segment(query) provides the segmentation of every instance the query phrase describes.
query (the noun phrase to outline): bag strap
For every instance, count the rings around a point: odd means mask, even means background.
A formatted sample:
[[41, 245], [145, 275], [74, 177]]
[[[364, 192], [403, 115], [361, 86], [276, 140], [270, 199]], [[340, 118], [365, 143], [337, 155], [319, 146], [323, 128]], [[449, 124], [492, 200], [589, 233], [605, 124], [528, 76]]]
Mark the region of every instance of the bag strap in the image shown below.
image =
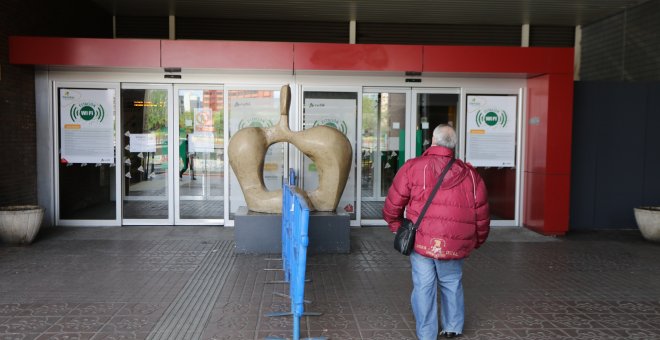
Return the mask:
[[443, 181], [446, 174], [451, 167], [455, 161], [455, 158], [452, 158], [448, 164], [446, 165], [438, 179], [438, 180], [431, 193], [420, 214], [417, 220], [414, 225], [414, 231], [418, 228], [420, 223], [426, 212], [430, 204], [440, 187]]

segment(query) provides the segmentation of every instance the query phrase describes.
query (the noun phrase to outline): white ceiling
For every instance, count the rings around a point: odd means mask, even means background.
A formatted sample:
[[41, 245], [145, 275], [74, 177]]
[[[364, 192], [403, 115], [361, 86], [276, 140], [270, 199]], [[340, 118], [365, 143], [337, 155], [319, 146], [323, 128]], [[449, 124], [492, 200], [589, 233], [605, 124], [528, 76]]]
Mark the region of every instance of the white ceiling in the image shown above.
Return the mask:
[[92, 0], [111, 14], [119, 16], [165, 16], [198, 17], [226, 19], [307, 21], [347, 22], [353, 20], [359, 22], [438, 24], [537, 25], [551, 25], [564, 26], [585, 25], [618, 13], [628, 8], [641, 4], [648, 0], [322, 0], [119, 0]]

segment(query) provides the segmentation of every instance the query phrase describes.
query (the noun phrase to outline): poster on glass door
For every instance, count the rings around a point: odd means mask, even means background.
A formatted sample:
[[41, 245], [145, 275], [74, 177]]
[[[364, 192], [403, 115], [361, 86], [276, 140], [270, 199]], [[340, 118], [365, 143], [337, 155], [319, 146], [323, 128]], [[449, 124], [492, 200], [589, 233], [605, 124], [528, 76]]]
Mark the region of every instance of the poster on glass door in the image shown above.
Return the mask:
[[466, 160], [474, 166], [483, 167], [515, 167], [515, 147], [517, 100], [517, 95], [467, 95], [467, 123]]
[[114, 139], [114, 130], [115, 112], [114, 101], [115, 93], [114, 89], [78, 89], [60, 88], [59, 93], [60, 141], [61, 139], [60, 162], [64, 164], [80, 163], [103, 164], [114, 164], [115, 160]]
[[193, 108], [194, 120], [194, 124], [193, 133], [188, 136], [189, 152], [214, 153], [214, 118], [212, 108]]
[[[329, 126], [337, 129], [346, 135], [354, 151], [355, 149], [356, 123], [355, 125], [357, 104], [355, 99], [336, 99], [306, 98], [304, 104], [305, 111], [304, 128], [307, 129], [322, 125]], [[351, 166], [346, 186], [341, 197], [337, 210], [341, 212], [353, 213], [355, 208], [355, 167]], [[310, 192], [318, 189], [318, 172], [316, 166], [308, 157], [304, 157], [304, 190]]]

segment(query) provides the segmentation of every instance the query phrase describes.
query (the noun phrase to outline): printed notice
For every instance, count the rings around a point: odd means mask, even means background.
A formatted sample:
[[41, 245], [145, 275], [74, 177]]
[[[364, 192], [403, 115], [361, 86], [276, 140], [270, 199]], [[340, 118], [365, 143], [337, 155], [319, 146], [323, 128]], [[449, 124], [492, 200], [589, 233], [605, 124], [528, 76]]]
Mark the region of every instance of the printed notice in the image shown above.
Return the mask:
[[130, 134], [130, 153], [145, 152], [156, 152], [156, 138], [155, 134], [151, 133], [145, 134]]
[[515, 167], [516, 127], [517, 95], [467, 95], [467, 133], [466, 160], [474, 166], [487, 167]]
[[59, 88], [60, 108], [59, 112], [60, 122], [60, 133], [61, 147], [60, 162], [67, 164], [80, 163], [115, 164], [114, 135], [115, 108], [114, 103], [115, 89], [79, 89]]

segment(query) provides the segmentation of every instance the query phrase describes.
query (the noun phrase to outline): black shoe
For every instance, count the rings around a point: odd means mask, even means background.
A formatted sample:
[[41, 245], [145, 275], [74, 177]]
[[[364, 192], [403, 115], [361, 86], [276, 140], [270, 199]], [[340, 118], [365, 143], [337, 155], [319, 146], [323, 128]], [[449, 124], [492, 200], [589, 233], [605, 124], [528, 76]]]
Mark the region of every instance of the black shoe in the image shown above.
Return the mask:
[[446, 338], [451, 338], [460, 337], [461, 335], [460, 333], [450, 332], [444, 332], [444, 330], [441, 334], [441, 336], [444, 336]]

